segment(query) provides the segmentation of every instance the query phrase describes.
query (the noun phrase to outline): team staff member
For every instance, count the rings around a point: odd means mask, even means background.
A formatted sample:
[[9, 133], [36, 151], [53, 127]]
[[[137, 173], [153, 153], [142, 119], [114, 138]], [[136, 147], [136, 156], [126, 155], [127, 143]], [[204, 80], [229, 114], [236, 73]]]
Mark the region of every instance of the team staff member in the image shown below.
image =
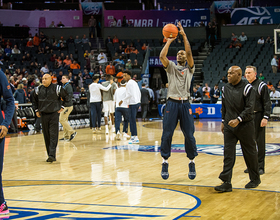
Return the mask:
[[119, 102], [119, 106], [123, 105], [122, 104], [122, 103], [127, 102], [129, 105], [129, 118], [130, 126], [131, 138], [128, 143], [130, 144], [139, 143], [139, 140], [137, 134], [136, 118], [138, 109], [140, 105], [141, 101], [141, 95], [139, 87], [137, 83], [131, 78], [132, 76], [132, 72], [128, 70], [125, 70], [123, 76], [124, 80], [127, 82], [126, 89], [126, 95], [124, 99], [123, 99]]
[[44, 74], [42, 80], [42, 85], [37, 88], [34, 93], [33, 104], [37, 117], [41, 117], [42, 121], [42, 127], [46, 148], [48, 155], [47, 162], [51, 162], [56, 161], [56, 149], [58, 141], [59, 123], [59, 114], [63, 111], [64, 107], [62, 106], [61, 99], [65, 102], [69, 102], [70, 98], [66, 91], [60, 86], [55, 84], [51, 83], [52, 79], [49, 74]]
[[[249, 83], [252, 85], [256, 92], [256, 98], [254, 110], [255, 116], [254, 120], [255, 124], [255, 136], [258, 149], [258, 155], [259, 173], [260, 175], [264, 174], [265, 170], [264, 168], [265, 164], [265, 127], [267, 124], [270, 115], [271, 109], [271, 102], [270, 100], [268, 88], [266, 84], [256, 77], [257, 75], [257, 70], [255, 66], [247, 66], [245, 72], [245, 76]], [[243, 172], [248, 173], [248, 169], [247, 169]]]
[[[163, 157], [162, 170], [161, 175], [163, 179], [168, 179], [169, 175], [168, 170], [168, 159], [171, 153], [171, 143], [173, 134], [179, 119], [180, 121], [180, 126], [185, 137], [185, 149], [187, 156], [190, 160], [189, 165], [189, 173], [188, 175], [190, 179], [194, 179], [196, 175], [194, 159], [197, 155], [196, 142], [194, 136], [194, 119], [192, 115], [191, 107], [189, 102], [191, 81], [195, 70], [194, 62], [189, 42], [182, 26], [180, 22], [178, 22], [179, 32], [182, 36], [184, 41], [185, 51], [183, 50], [178, 51], [177, 56], [177, 65], [173, 62], [168, 60], [167, 55], [170, 45], [176, 38], [169, 38], [167, 41], [160, 54], [160, 59], [167, 73], [168, 79], [168, 92], [167, 99], [168, 99], [165, 110], [165, 114], [163, 120], [163, 131], [161, 141], [161, 156]], [[186, 60], [188, 65], [186, 67]]]
[[1, 104], [0, 107], [0, 214], [4, 215], [9, 213], [9, 210], [4, 198], [4, 195], [2, 185], [2, 173], [3, 167], [4, 153], [4, 149], [5, 137], [7, 134], [9, 125], [10, 125], [12, 118], [14, 114], [15, 107], [13, 95], [11, 89], [11, 88], [3, 71], [0, 68], [0, 97], [3, 96], [3, 98], [6, 103], [6, 108], [4, 112], [5, 114], [5, 120], [1, 112]]
[[242, 71], [240, 67], [236, 66], [231, 66], [228, 71], [228, 83], [222, 89], [222, 119], [221, 130], [224, 135], [224, 161], [223, 170], [219, 177], [224, 182], [219, 186], [214, 187], [216, 191], [224, 192], [228, 192], [232, 191], [232, 186], [231, 182], [232, 174], [232, 170], [235, 162], [236, 152], [236, 145], [239, 139], [245, 162], [249, 171], [249, 177], [251, 181], [245, 185], [245, 188], [255, 188], [261, 183], [258, 168], [258, 156], [254, 135], [254, 120], [255, 92], [252, 86], [246, 80], [241, 80], [242, 76]]
[[73, 109], [73, 104], [72, 100], [73, 94], [73, 90], [72, 86], [69, 82], [69, 76], [67, 75], [63, 75], [62, 78], [61, 82], [63, 83], [63, 87], [67, 93], [69, 97], [69, 101], [64, 101], [63, 99], [63, 104], [64, 108], [59, 117], [59, 121], [63, 127], [63, 135], [64, 137], [59, 141], [70, 141], [74, 139], [77, 133], [73, 129], [69, 124], [68, 122], [68, 118]]

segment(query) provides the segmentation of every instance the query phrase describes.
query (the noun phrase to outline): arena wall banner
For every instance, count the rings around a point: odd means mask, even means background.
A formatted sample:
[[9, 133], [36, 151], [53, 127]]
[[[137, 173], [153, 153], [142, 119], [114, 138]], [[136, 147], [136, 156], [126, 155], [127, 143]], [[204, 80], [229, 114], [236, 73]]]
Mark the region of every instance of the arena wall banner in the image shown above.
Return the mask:
[[83, 12], [86, 15], [101, 15], [102, 13], [102, 2], [82, 2], [81, 4]]
[[16, 23], [20, 26], [30, 27], [31, 31], [29, 31], [33, 34], [38, 32], [38, 28], [44, 28], [50, 25], [53, 20], [56, 26], [60, 21], [67, 27], [83, 27], [83, 15], [82, 11], [71, 11], [65, 10], [49, 11], [34, 11], [14, 10], [1, 10], [0, 15], [0, 20], [3, 26], [15, 26]]
[[215, 13], [220, 13], [218, 14], [227, 13], [231, 13], [232, 10], [231, 10], [235, 2], [236, 1], [214, 1]]
[[115, 17], [117, 20], [117, 27], [121, 27], [123, 16], [126, 16], [127, 21], [131, 21], [134, 27], [162, 27], [169, 23], [172, 23], [176, 25], [179, 20], [183, 27], [198, 27], [201, 21], [205, 22], [206, 26], [210, 19], [210, 10], [188, 11], [151, 11], [133, 10], [127, 11], [129, 10], [104, 10], [104, 23], [105, 27], [110, 27], [113, 20]]
[[[159, 58], [158, 56], [150, 56], [149, 59], [149, 67], [163, 67], [162, 63]], [[167, 56], [167, 58], [171, 61], [173, 61], [176, 65], [177, 63], [177, 61], [176, 56]]]
[[279, 24], [280, 22], [280, 7], [257, 7], [255, 8], [236, 8], [232, 10], [231, 15], [231, 23], [237, 25], [249, 25], [253, 23], [256, 18], [260, 24]]

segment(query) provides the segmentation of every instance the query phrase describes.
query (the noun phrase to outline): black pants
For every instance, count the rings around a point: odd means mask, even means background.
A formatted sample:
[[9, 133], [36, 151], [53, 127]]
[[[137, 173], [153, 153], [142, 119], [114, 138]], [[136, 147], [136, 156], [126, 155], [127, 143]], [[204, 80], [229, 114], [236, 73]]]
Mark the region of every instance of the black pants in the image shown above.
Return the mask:
[[258, 159], [259, 169], [260, 169], [264, 170], [265, 162], [265, 127], [260, 127], [261, 121], [263, 118], [263, 112], [256, 112], [255, 115], [255, 134], [258, 151]]
[[248, 169], [249, 173], [249, 177], [252, 181], [260, 179], [259, 175], [258, 162], [258, 154], [255, 141], [255, 133], [254, 120], [247, 122], [241, 122], [237, 127], [233, 128], [226, 124], [224, 128], [224, 163], [223, 170], [219, 177], [222, 181], [227, 182], [231, 182], [232, 172], [236, 157], [236, 145], [239, 139], [244, 159]]
[[48, 155], [53, 157], [56, 158], [56, 149], [58, 141], [59, 125], [59, 113], [55, 112], [53, 113], [42, 113], [41, 115], [42, 127], [45, 143], [46, 148]]
[[145, 119], [147, 115], [148, 108], [149, 104], [141, 104], [141, 107], [142, 119]]

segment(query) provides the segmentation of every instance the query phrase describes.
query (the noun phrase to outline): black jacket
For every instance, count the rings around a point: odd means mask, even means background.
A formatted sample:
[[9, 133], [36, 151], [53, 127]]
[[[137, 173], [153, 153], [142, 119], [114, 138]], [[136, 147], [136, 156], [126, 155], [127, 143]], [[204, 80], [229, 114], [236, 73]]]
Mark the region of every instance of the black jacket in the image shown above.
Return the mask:
[[241, 80], [238, 84], [233, 86], [232, 84], [227, 83], [222, 89], [222, 119], [225, 125], [227, 125], [230, 120], [237, 119], [242, 123], [245, 122], [250, 121], [254, 119], [254, 113], [255, 99], [256, 95], [254, 90], [251, 84], [250, 85], [247, 81]]
[[149, 104], [150, 98], [150, 96], [149, 92], [146, 88], [143, 88], [140, 90], [141, 94], [141, 104]]
[[251, 84], [256, 92], [256, 99], [255, 104], [254, 111], [259, 112], [263, 112], [263, 117], [267, 119], [269, 118], [271, 110], [271, 103], [268, 88], [266, 84], [260, 80], [259, 79], [255, 79]]
[[73, 90], [72, 86], [69, 82], [63, 85], [63, 89], [66, 90], [66, 91], [68, 95], [70, 100], [69, 101], [63, 100], [63, 104], [61, 104], [65, 107], [68, 107], [73, 106], [73, 100], [72, 102], [73, 94]]
[[52, 113], [58, 111], [62, 108], [63, 108], [61, 99], [62, 99], [67, 102], [69, 102], [70, 98], [66, 91], [60, 86], [55, 84], [51, 84], [47, 87], [46, 87], [42, 85], [36, 88], [33, 99], [33, 106], [36, 112], [38, 111], [44, 113]]

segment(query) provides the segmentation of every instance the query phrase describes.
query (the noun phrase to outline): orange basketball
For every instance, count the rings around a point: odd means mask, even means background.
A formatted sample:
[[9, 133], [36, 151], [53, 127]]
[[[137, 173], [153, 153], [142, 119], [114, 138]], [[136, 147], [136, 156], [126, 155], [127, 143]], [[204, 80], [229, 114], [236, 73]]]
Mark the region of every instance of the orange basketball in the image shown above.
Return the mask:
[[178, 33], [178, 28], [173, 24], [166, 24], [163, 28], [162, 32], [164, 37], [167, 38], [173, 38], [177, 37]]

